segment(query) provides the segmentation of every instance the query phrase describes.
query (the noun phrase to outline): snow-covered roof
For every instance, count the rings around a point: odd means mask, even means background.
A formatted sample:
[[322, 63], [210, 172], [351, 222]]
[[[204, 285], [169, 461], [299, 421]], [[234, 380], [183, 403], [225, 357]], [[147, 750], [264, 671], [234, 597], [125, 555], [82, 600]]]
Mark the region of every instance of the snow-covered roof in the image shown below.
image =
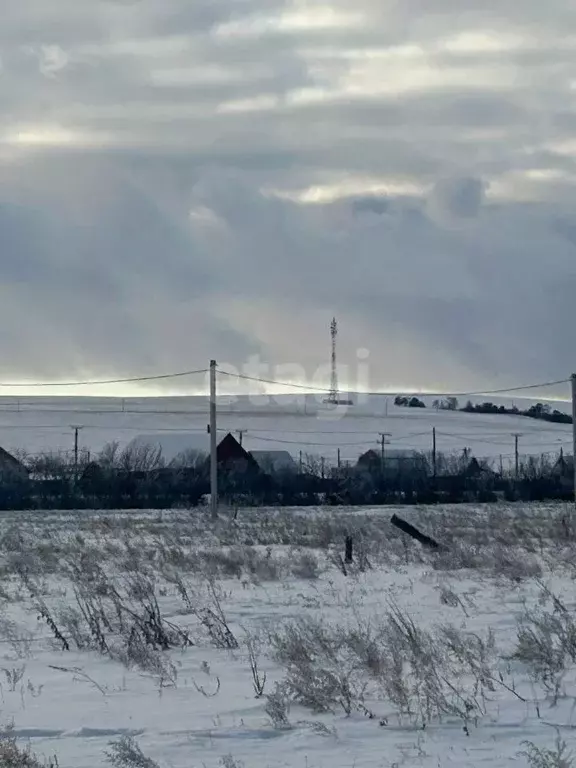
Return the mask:
[[295, 468], [296, 464], [293, 457], [288, 451], [282, 450], [254, 450], [249, 452], [263, 469], [270, 468], [276, 471], [284, 469], [291, 469]]
[[153, 449], [160, 449], [164, 460], [169, 463], [182, 454], [189, 452], [195, 452], [199, 454], [209, 454], [210, 450], [210, 438], [208, 433], [204, 432], [183, 432], [181, 433], [159, 433], [141, 434], [135, 437], [128, 445], [128, 450], [143, 448], [147, 446]]

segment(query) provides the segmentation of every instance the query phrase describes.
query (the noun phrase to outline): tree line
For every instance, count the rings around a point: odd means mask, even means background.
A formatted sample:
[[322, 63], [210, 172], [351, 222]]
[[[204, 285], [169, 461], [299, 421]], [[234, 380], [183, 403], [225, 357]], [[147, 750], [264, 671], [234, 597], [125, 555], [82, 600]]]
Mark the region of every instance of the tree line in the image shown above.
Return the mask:
[[[456, 411], [468, 413], [493, 414], [520, 416], [555, 423], [572, 424], [572, 416], [557, 409], [553, 409], [549, 404], [538, 402], [525, 409], [520, 409], [515, 405], [509, 406], [497, 405], [489, 401], [475, 404], [470, 400], [461, 408], [456, 397], [447, 397], [434, 400], [431, 406], [437, 410]], [[426, 408], [426, 404], [418, 398], [399, 395], [395, 397], [394, 404], [399, 407], [418, 408]]]
[[[303, 456], [301, 464], [293, 469], [275, 470], [271, 467], [241, 466], [237, 463], [223, 464], [219, 469], [219, 497], [223, 504], [234, 506], [274, 506], [413, 504], [431, 503], [492, 502], [499, 500], [547, 500], [571, 498], [573, 491], [571, 468], [550, 456], [530, 457], [519, 463], [518, 473], [476, 459], [464, 452], [451, 454], [415, 453], [411, 459], [393, 466], [374, 459], [362, 465], [328, 466], [323, 458], [311, 454]], [[81, 452], [77, 462], [56, 454], [19, 457], [26, 472], [4, 471], [0, 472], [0, 509], [102, 509], [191, 508], [206, 502], [210, 491], [209, 462], [206, 456], [185, 454], [170, 462], [164, 460], [160, 450], [148, 445], [121, 450], [117, 444], [110, 444], [93, 460]]]

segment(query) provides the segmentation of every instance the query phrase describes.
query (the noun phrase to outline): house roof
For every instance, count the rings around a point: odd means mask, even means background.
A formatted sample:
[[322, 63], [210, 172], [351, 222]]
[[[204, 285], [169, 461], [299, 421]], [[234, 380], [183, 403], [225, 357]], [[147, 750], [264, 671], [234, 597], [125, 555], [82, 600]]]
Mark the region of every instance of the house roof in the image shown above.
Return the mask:
[[375, 449], [368, 449], [368, 450], [364, 452], [360, 455], [359, 460], [368, 460], [379, 459], [380, 455], [377, 453]]
[[16, 470], [23, 471], [27, 471], [23, 463], [6, 450], [0, 446], [0, 468], [5, 468], [7, 467]]
[[282, 450], [254, 450], [249, 452], [260, 466], [269, 467], [275, 470], [288, 469], [292, 469], [297, 465], [289, 451]]
[[554, 466], [554, 470], [569, 472], [573, 471], [573, 464], [574, 466], [573, 456], [568, 454], [562, 454], [557, 460]]
[[[160, 449], [162, 457], [167, 464], [184, 455], [208, 459], [210, 452], [210, 437], [209, 433], [180, 432], [176, 433], [154, 433], [137, 435], [127, 446], [127, 450], [142, 448]], [[251, 463], [255, 462], [231, 433], [218, 435], [217, 445], [218, 449], [218, 461], [225, 461], [243, 458]]]
[[[419, 452], [409, 449], [391, 449], [385, 448], [384, 460], [416, 460], [421, 458], [421, 454]], [[369, 449], [359, 457], [359, 461], [381, 461], [381, 452], [374, 449]]]

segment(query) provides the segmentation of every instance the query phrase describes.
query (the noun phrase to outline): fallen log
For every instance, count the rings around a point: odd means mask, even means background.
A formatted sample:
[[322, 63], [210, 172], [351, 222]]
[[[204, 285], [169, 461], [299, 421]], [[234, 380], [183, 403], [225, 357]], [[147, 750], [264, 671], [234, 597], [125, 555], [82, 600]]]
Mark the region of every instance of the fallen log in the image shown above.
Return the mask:
[[414, 526], [394, 514], [391, 519], [391, 523], [402, 531], [421, 543], [424, 546], [434, 549], [439, 549], [440, 547], [439, 543], [432, 538], [422, 533]]

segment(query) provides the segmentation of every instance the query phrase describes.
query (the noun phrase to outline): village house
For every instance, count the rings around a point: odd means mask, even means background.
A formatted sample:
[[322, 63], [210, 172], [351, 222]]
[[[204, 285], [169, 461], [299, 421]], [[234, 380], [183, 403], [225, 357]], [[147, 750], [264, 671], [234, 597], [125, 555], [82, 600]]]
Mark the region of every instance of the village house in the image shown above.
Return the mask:
[[297, 469], [297, 463], [288, 451], [280, 450], [251, 450], [250, 454], [263, 472], [295, 472]]
[[0, 447], [0, 480], [22, 479], [26, 479], [30, 476], [28, 470], [23, 463], [6, 450]]
[[564, 454], [562, 449], [559, 457], [552, 469], [552, 475], [559, 483], [564, 490], [572, 490], [574, 487], [574, 463], [573, 456]]
[[383, 458], [381, 452], [375, 449], [370, 449], [359, 457], [356, 466], [358, 470], [374, 473], [383, 471], [386, 476], [397, 476], [405, 473], [426, 472], [426, 460], [423, 454], [413, 450], [405, 449], [386, 449]]

